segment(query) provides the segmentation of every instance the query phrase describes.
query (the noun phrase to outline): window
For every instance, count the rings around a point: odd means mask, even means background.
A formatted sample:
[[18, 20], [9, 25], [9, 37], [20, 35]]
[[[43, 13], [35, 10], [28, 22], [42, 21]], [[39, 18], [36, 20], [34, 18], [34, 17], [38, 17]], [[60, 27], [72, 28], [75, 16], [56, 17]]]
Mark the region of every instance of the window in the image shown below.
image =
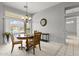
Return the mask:
[[14, 19], [10, 20], [10, 31], [13, 33], [24, 33], [24, 22], [17, 20], [12, 20]]
[[[6, 29], [9, 29], [4, 31], [7, 31], [8, 33], [8, 31], [16, 34], [17, 33], [24, 33], [25, 32], [24, 29], [24, 22], [23, 18], [25, 18], [25, 16], [14, 13], [13, 12], [5, 11], [5, 22], [6, 24], [5, 25]], [[32, 19], [28, 20], [27, 26], [26, 29], [27, 32], [25, 33], [30, 34], [31, 32], [31, 27], [32, 29], [31, 25], [32, 27], [31, 22], [32, 24], [31, 20]]]

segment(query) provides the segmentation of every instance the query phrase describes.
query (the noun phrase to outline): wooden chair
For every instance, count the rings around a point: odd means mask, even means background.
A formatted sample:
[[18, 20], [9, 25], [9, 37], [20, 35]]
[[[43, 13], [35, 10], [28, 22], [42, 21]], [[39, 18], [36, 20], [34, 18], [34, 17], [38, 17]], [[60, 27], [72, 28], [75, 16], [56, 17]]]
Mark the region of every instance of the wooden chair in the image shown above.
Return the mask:
[[35, 32], [34, 34], [34, 38], [32, 40], [34, 41], [29, 42], [28, 41], [29, 45], [33, 47], [33, 54], [35, 54], [35, 51], [36, 45], [39, 45], [39, 49], [41, 50], [40, 42], [41, 38], [41, 32]]
[[22, 41], [18, 40], [17, 38], [12, 35], [14, 34], [11, 34], [12, 46], [11, 54], [13, 51], [14, 45], [19, 44], [21, 44], [21, 48], [22, 46]]

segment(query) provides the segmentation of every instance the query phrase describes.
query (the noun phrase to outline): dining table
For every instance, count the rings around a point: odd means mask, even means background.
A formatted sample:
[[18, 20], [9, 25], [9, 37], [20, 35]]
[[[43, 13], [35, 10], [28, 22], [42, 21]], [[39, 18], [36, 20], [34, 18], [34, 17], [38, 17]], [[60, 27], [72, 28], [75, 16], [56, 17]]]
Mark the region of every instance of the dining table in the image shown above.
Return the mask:
[[30, 50], [29, 49], [28, 40], [33, 39], [34, 36], [18, 36], [17, 39], [22, 40], [26, 40], [26, 51]]

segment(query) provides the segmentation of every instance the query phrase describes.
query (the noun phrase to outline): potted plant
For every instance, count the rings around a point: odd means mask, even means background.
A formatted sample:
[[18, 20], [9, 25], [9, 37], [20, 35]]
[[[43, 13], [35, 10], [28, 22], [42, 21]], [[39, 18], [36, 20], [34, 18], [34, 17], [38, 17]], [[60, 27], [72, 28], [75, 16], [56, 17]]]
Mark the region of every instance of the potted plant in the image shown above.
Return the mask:
[[3, 35], [4, 38], [6, 35], [7, 41], [8, 42], [9, 42], [9, 38], [11, 34], [10, 32], [4, 32]]

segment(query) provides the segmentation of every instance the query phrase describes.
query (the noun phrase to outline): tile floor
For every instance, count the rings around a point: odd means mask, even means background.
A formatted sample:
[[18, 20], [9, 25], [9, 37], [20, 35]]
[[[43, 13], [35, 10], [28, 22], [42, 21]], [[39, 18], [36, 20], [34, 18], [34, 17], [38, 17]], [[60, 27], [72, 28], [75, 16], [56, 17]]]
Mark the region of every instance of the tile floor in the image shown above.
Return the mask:
[[15, 46], [12, 54], [11, 53], [11, 43], [6, 44], [2, 45], [0, 45], [0, 56], [79, 56], [79, 48], [78, 39], [74, 36], [68, 36], [67, 41], [66, 39], [67, 44], [62, 44], [54, 42], [50, 42], [46, 43], [47, 42], [41, 42], [41, 49], [42, 49], [40, 52], [39, 47], [36, 47], [36, 53], [37, 54], [33, 55], [33, 50], [31, 49], [27, 52], [26, 53], [25, 49], [20, 50], [18, 47], [20, 45], [17, 45]]

